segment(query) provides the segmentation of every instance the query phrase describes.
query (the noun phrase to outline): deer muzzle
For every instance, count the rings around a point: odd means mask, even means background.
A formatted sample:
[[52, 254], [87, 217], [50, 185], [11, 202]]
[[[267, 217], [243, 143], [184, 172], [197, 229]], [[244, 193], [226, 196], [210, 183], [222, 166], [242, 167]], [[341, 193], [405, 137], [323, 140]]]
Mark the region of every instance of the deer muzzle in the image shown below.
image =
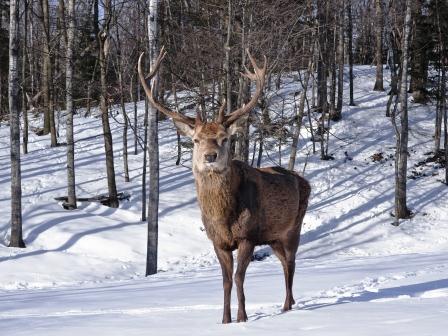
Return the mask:
[[217, 154], [215, 153], [208, 153], [210, 154], [205, 154], [204, 157], [206, 162], [208, 163], [212, 163], [216, 162], [217, 156]]

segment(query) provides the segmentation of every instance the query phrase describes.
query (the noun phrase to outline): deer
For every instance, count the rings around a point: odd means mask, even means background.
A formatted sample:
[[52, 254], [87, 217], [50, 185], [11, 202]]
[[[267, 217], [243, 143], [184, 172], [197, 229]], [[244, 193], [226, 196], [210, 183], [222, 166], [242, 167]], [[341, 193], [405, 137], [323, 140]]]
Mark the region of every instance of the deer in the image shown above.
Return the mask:
[[172, 120], [180, 133], [191, 138], [193, 142], [192, 169], [194, 177], [198, 203], [201, 211], [201, 217], [207, 236], [211, 241], [222, 271], [224, 298], [222, 323], [232, 323], [230, 303], [234, 269], [233, 251], [237, 249], [237, 267], [235, 275], [238, 303], [237, 322], [244, 322], [248, 319], [245, 307], [244, 283], [246, 271], [251, 260], [255, 246], [269, 245], [280, 261], [283, 268], [286, 290], [286, 296], [282, 311], [289, 311], [295, 303], [292, 291], [296, 255], [299, 244], [302, 224], [308, 204], [311, 187], [307, 180], [295, 172], [278, 167], [255, 168], [241, 161], [232, 160], [230, 139], [239, 129], [235, 122], [248, 113], [255, 107], [264, 87], [268, 59], [264, 55], [264, 65], [259, 67], [247, 48], [246, 52], [254, 70], [250, 71], [244, 66], [245, 71], [242, 75], [256, 84], [256, 90], [248, 103], [226, 115], [225, 110], [225, 100], [220, 107], [216, 121], [202, 120], [199, 112], [194, 118], [182, 114], [157, 101], [153, 94], [150, 83], [156, 74], [166, 54], [166, 49], [162, 48], [149, 74], [145, 77], [141, 63], [144, 52], [140, 56], [138, 62], [138, 72], [141, 83], [151, 105]]

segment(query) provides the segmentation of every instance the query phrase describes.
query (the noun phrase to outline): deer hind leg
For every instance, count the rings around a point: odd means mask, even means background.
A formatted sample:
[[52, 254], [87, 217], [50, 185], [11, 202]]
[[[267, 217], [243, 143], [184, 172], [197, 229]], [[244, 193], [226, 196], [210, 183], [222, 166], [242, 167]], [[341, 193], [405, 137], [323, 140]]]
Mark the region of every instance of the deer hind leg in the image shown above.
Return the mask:
[[230, 303], [232, 286], [233, 266], [233, 257], [232, 252], [215, 247], [215, 252], [221, 265], [223, 281], [224, 297], [224, 305], [222, 323], [231, 323], [231, 308]]
[[239, 243], [238, 250], [237, 262], [238, 264], [235, 276], [235, 282], [237, 287], [238, 305], [238, 309], [237, 322], [243, 322], [247, 321], [247, 316], [245, 308], [245, 298], [243, 286], [246, 272], [248, 266], [251, 260], [252, 255], [254, 250], [254, 245], [245, 240]]
[[270, 245], [276, 255], [279, 259], [282, 265], [284, 273], [285, 281], [286, 292], [286, 296], [283, 308], [283, 311], [291, 310], [292, 306], [295, 302], [292, 291], [293, 280], [295, 268], [295, 256], [297, 248], [289, 248], [288, 244], [284, 244], [280, 242], [275, 242]]

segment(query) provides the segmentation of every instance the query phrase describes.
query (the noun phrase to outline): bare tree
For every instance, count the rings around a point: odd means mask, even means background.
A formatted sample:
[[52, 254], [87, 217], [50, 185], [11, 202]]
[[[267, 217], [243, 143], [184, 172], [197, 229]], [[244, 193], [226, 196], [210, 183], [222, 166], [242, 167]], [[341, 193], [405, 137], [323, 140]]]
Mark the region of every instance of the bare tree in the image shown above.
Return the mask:
[[376, 79], [373, 91], [384, 91], [383, 82], [383, 65], [382, 58], [383, 26], [384, 18], [382, 0], [375, 0], [376, 17], [375, 28], [375, 33], [376, 45], [375, 50], [376, 72]]
[[107, 97], [107, 80], [106, 75], [108, 58], [110, 41], [109, 40], [109, 35], [110, 23], [112, 18], [111, 7], [111, 0], [104, 0], [104, 17], [105, 15], [104, 23], [101, 30], [98, 35], [99, 51], [100, 76], [101, 86], [101, 92], [100, 107], [102, 120], [104, 141], [106, 158], [106, 166], [108, 186], [109, 196], [109, 206], [116, 209], [119, 205], [116, 186], [114, 162], [112, 137], [109, 120]]
[[77, 209], [75, 186], [75, 170], [74, 149], [73, 114], [74, 114], [73, 99], [73, 46], [75, 30], [75, 0], [69, 0], [68, 7], [68, 29], [67, 34], [66, 57], [66, 104], [67, 116], [66, 127], [67, 149], [67, 172], [68, 190], [67, 207], [70, 209]]
[[352, 10], [352, 5], [351, 0], [347, 0], [347, 8], [348, 30], [348, 48], [349, 70], [349, 93], [350, 101], [349, 105], [351, 106], [355, 106], [354, 98], [353, 75], [353, 48], [352, 43], [353, 39]]
[[23, 153], [26, 154], [28, 153], [28, 134], [29, 130], [28, 113], [28, 107], [26, 94], [27, 90], [27, 79], [26, 75], [27, 55], [28, 28], [28, 0], [24, 0], [24, 5], [23, 22], [25, 27], [23, 36], [22, 45], [22, 102], [23, 124], [23, 130], [22, 139]]
[[[149, 179], [148, 217], [148, 225], [147, 258], [146, 271], [146, 276], [157, 273], [158, 237], [158, 217], [159, 195], [159, 163], [158, 140], [158, 111], [156, 107], [151, 104], [148, 120], [149, 133], [148, 138]], [[158, 25], [159, 15], [159, 0], [149, 0], [148, 30], [149, 42], [149, 51], [151, 62], [151, 68], [156, 66], [154, 63], [159, 52], [160, 47], [158, 39], [159, 35], [159, 29]], [[157, 77], [154, 77], [151, 84], [155, 95], [157, 98]]]
[[336, 114], [333, 120], [340, 120], [342, 117], [343, 93], [344, 81], [344, 55], [345, 27], [345, 4], [343, 0], [343, 5], [339, 15], [340, 19], [339, 25], [337, 54], [338, 62], [337, 60], [338, 66], [338, 80], [337, 99]]
[[44, 103], [45, 107], [44, 130], [44, 134], [51, 133], [51, 146], [53, 147], [57, 146], [57, 138], [54, 111], [54, 103], [51, 90], [53, 77], [52, 74], [51, 51], [50, 20], [49, 5], [48, 0], [40, 0], [42, 15], [41, 20], [44, 33], [43, 46], [43, 77]]
[[412, 17], [412, 21], [410, 49], [410, 85], [409, 90], [412, 94], [415, 103], [423, 103], [427, 102], [428, 98], [426, 87], [428, 76], [428, 54], [430, 42], [428, 42], [428, 33], [425, 29], [425, 16], [424, 14], [425, 0], [413, 0], [411, 4]]
[[19, 106], [20, 102], [19, 87], [18, 65], [19, 49], [19, 31], [18, 27], [19, 21], [19, 8], [17, 0], [10, 0], [10, 14], [9, 37], [9, 80], [8, 93], [9, 99], [10, 121], [11, 157], [11, 228], [10, 247], [17, 247], [24, 248], [25, 244], [22, 237], [22, 214], [21, 199], [22, 195], [21, 190], [21, 173], [20, 150], [20, 113]]
[[[408, 70], [409, 48], [409, 44], [411, 28], [411, 4], [412, 0], [406, 0], [406, 9], [405, 22], [402, 41], [402, 60], [401, 77], [399, 98], [400, 104], [400, 128], [396, 127], [396, 137], [397, 141], [396, 150], [395, 168], [396, 172], [395, 177], [395, 211], [396, 225], [398, 225], [398, 220], [401, 218], [408, 218], [411, 214], [407, 206], [407, 182], [407, 167], [408, 145], [408, 106], [407, 101], [408, 97], [407, 93], [408, 81]], [[392, 120], [395, 124], [395, 113], [392, 117]]]

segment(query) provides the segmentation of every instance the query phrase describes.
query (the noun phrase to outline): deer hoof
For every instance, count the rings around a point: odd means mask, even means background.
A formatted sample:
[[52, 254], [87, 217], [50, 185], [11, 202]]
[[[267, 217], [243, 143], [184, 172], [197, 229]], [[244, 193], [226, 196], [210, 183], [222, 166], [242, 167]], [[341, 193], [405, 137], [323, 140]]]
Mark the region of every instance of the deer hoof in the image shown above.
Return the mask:
[[229, 316], [224, 316], [222, 320], [222, 324], [227, 324], [232, 322], [231, 319], [231, 317]]

